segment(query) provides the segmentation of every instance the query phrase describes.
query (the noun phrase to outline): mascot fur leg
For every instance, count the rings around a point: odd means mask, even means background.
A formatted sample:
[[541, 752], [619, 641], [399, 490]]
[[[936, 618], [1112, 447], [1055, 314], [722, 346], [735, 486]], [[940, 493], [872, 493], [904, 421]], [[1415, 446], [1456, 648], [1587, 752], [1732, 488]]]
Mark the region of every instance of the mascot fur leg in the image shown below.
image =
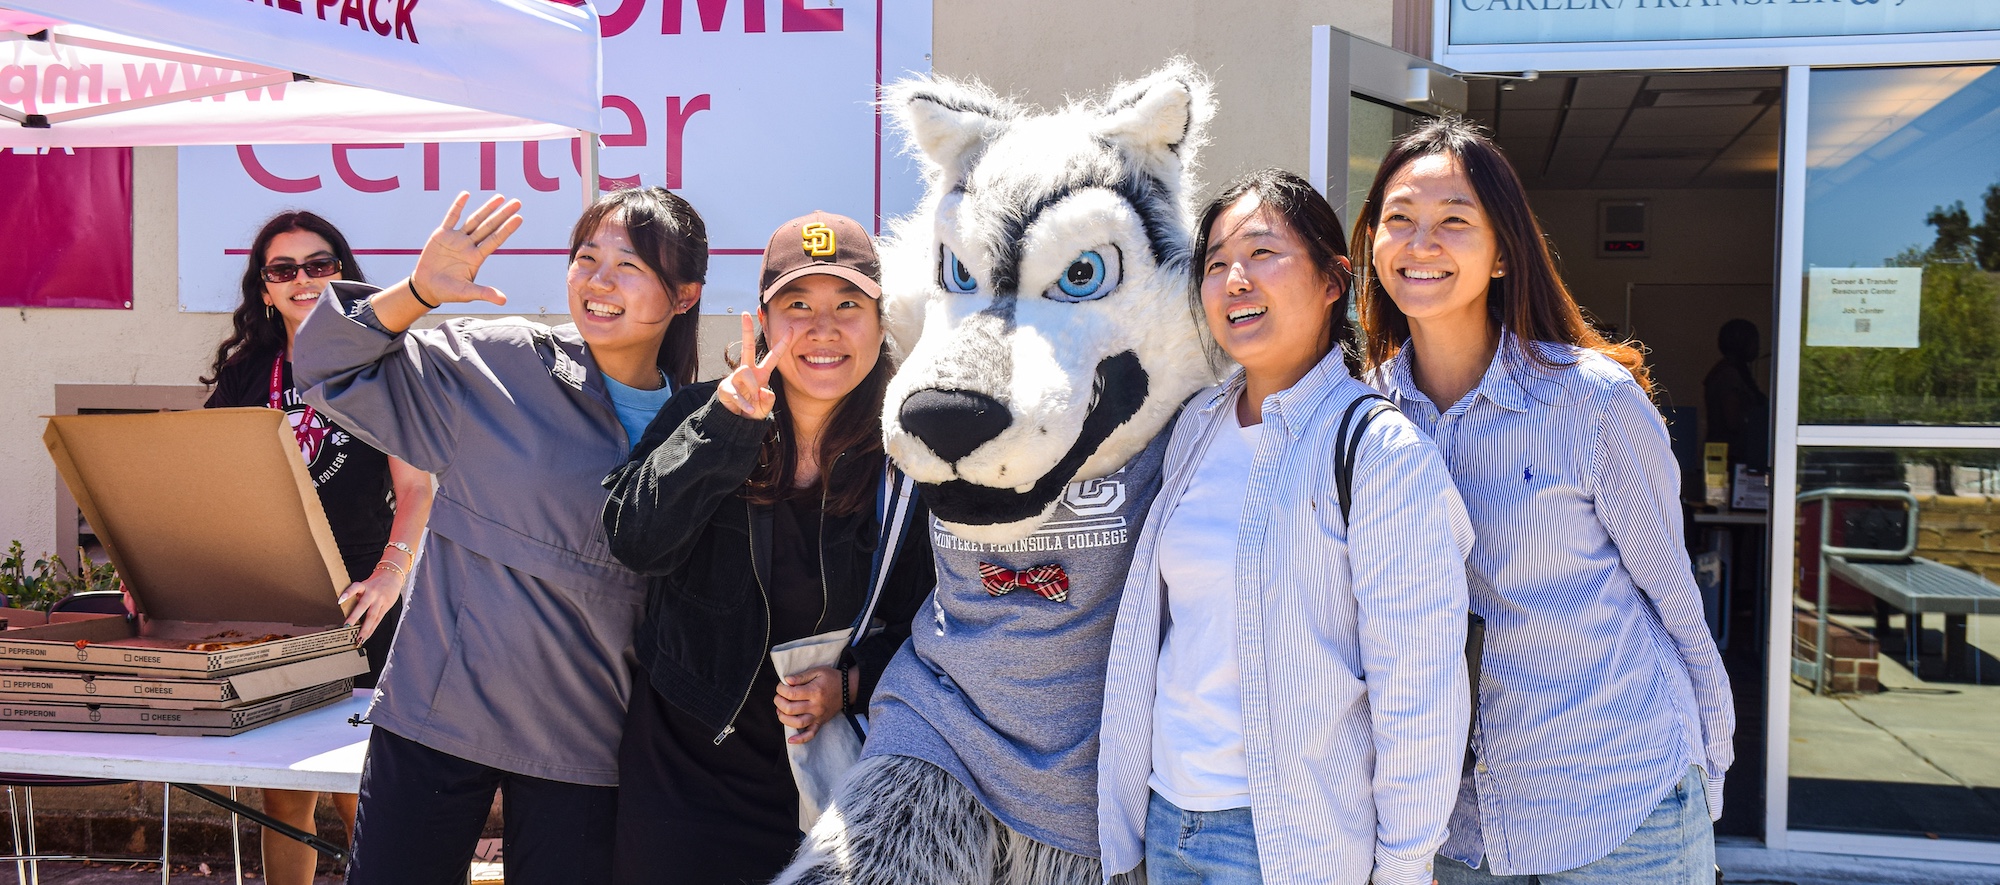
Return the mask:
[[[851, 772], [829, 810], [819, 819], [794, 861], [772, 885], [1100, 885], [1103, 875], [1098, 860], [1047, 846], [1009, 830], [981, 806], [974, 795], [944, 771], [924, 761], [908, 757], [886, 756], [865, 759]], [[1118, 879], [1118, 885], [1143, 885], [1143, 876], [1129, 875]]]

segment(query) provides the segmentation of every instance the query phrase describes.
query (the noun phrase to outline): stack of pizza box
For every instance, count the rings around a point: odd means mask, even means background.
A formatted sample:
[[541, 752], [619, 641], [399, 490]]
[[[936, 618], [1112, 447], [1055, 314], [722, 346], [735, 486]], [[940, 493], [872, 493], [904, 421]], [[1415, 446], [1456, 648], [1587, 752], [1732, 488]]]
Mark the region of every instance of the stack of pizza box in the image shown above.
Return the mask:
[[44, 439], [66, 484], [128, 587], [137, 614], [51, 620], [24, 626], [13, 618], [0, 634], [0, 728], [231, 735], [346, 699], [368, 663], [337, 599], [346, 574], [286, 416], [275, 409], [248, 408], [150, 414], [51, 417]]

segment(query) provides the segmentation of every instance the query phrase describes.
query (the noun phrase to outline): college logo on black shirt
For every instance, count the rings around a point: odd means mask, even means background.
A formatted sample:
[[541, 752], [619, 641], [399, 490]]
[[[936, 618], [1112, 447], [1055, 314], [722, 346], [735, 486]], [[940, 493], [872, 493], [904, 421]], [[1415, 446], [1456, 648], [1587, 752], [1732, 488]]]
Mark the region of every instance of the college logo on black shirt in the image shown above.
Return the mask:
[[316, 487], [332, 479], [347, 462], [347, 454], [344, 450], [352, 439], [348, 434], [329, 424], [319, 412], [306, 406], [295, 389], [287, 389], [284, 394], [285, 414]]

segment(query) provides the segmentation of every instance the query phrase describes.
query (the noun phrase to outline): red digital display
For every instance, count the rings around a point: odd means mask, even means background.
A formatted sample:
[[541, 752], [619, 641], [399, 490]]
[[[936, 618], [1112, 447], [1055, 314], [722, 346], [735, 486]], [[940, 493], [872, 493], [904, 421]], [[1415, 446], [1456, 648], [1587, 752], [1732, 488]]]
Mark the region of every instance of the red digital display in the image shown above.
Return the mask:
[[1645, 242], [1641, 240], [1620, 240], [1616, 241], [1602, 241], [1602, 251], [1609, 253], [1641, 253], [1645, 251]]

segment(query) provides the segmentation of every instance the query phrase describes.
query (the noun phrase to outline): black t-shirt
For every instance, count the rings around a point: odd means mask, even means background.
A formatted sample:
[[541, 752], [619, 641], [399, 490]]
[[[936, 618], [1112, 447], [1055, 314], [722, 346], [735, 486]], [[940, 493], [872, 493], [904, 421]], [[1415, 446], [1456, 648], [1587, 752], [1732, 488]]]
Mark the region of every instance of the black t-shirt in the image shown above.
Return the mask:
[[[350, 581], [363, 581], [372, 574], [389, 540], [393, 519], [392, 485], [386, 455], [353, 437], [314, 409], [308, 433], [301, 448]], [[218, 373], [215, 388], [203, 407], [269, 406], [274, 354], [254, 355], [227, 366]], [[391, 649], [403, 608], [401, 599], [388, 611], [364, 645], [369, 661], [369, 672], [356, 679], [357, 688], [374, 688]], [[290, 361], [283, 362], [281, 374], [282, 397], [289, 422], [296, 428], [309, 411], [293, 385]]]
[[[350, 435], [324, 415], [313, 409], [312, 422], [300, 447], [351, 581], [365, 579], [378, 561], [389, 538], [393, 518], [392, 489], [387, 456]], [[223, 368], [204, 407], [269, 406], [273, 355], [254, 355]], [[290, 361], [284, 361], [280, 381], [287, 418], [295, 429], [306, 416], [308, 409], [294, 387]]]
[[[778, 678], [766, 655], [728, 738], [717, 745], [714, 730], [652, 695], [634, 701], [647, 723], [646, 734], [627, 733], [620, 781], [657, 787], [621, 801], [621, 815], [630, 811], [648, 822], [647, 830], [657, 836], [646, 847], [658, 864], [692, 885], [767, 881], [781, 870], [798, 844], [798, 798], [785, 747], [785, 732], [774, 707]], [[854, 601], [829, 611], [819, 565], [820, 500], [803, 498], [774, 505], [769, 593], [772, 646], [850, 625], [859, 610]]]

